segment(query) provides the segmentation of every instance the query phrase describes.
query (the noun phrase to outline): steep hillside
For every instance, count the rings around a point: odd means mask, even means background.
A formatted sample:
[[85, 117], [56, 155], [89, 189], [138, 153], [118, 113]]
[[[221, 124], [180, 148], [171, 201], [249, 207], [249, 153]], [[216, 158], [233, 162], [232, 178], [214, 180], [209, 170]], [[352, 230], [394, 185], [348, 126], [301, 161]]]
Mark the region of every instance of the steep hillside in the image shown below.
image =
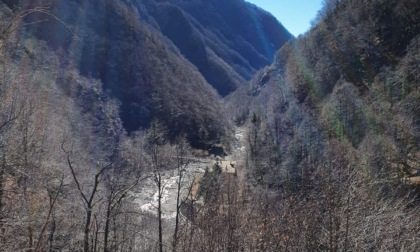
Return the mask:
[[[288, 43], [277, 52], [275, 62], [255, 76], [249, 87], [238, 90], [227, 99], [238, 124], [247, 122], [248, 130], [249, 179], [262, 188], [269, 188], [271, 200], [264, 214], [291, 213], [273, 223], [273, 228], [284, 225], [280, 230], [300, 230], [300, 234], [286, 232], [287, 240], [299, 251], [391, 250], [405, 248], [413, 252], [418, 243], [407, 241], [417, 235], [420, 219], [411, 215], [419, 209], [418, 200], [420, 153], [420, 91], [419, 87], [420, 41], [420, 6], [415, 0], [387, 1], [342, 0], [338, 1], [328, 1], [318, 16], [317, 23], [308, 33]], [[368, 224], [372, 219], [383, 231], [378, 233]], [[405, 238], [396, 244], [388, 241], [395, 239], [397, 233]], [[375, 219], [381, 213], [395, 218]], [[404, 219], [410, 219], [410, 223], [399, 226]], [[373, 236], [381, 237], [374, 241], [368, 239]]]
[[[272, 16], [240, 0], [232, 1], [117, 1], [113, 0], [73, 1], [53, 1], [48, 5], [51, 1], [21, 2], [20, 9], [38, 6], [48, 6], [47, 10], [55, 17], [40, 13], [35, 13], [26, 17], [28, 23], [35, 23], [26, 27], [27, 32], [47, 42], [51, 48], [62, 51], [64, 63], [74, 65], [83, 75], [100, 79], [111, 94], [122, 102], [121, 115], [124, 127], [129, 132], [148, 127], [153, 118], [163, 121], [169, 129], [171, 138], [184, 134], [188, 136], [191, 143], [198, 147], [215, 142], [226, 142], [228, 123], [222, 111], [218, 96], [230, 93], [247, 80], [257, 70], [271, 61], [273, 52], [288, 40], [291, 36]], [[225, 11], [239, 12], [243, 18], [239, 22]]]
[[246, 80], [250, 79], [253, 74], [262, 67], [270, 64], [275, 51], [281, 47], [291, 36], [271, 14], [243, 1], [228, 1], [213, 0], [209, 1], [163, 1], [152, 6], [150, 13], [155, 19], [164, 35], [168, 37], [180, 50], [183, 55], [196, 66], [210, 84], [214, 86], [222, 96], [226, 95], [234, 90]]
[[[18, 1], [2, 0], [0, 4], [0, 251], [11, 251], [249, 251], [418, 251], [420, 227], [420, 85], [420, 6], [416, 0], [327, 0], [309, 32], [284, 44], [274, 55], [274, 62], [252, 76], [254, 71], [271, 61], [270, 51], [281, 45], [286, 33], [270, 15], [240, 0], [183, 0], [163, 1], [141, 0], [91, 0], [55, 1]], [[201, 158], [193, 147], [225, 153], [223, 144], [231, 142], [234, 149], [227, 157]], [[238, 84], [250, 78], [248, 86]], [[233, 120], [238, 126], [234, 132], [231, 126]]]
[[[322, 152], [322, 146], [331, 139], [347, 140], [356, 150], [369, 137], [373, 135], [389, 138], [408, 157], [414, 157], [418, 151], [419, 123], [417, 116], [420, 112], [418, 105], [418, 88], [419, 40], [420, 28], [417, 17], [420, 7], [408, 1], [373, 1], [369, 3], [354, 1], [341, 1], [328, 12], [320, 12], [319, 23], [303, 36], [288, 43], [277, 52], [275, 62], [255, 76], [250, 87], [239, 90], [228, 99], [232, 102], [237, 122], [243, 122], [247, 116], [250, 121], [254, 117], [259, 117], [266, 125], [276, 144], [280, 145], [284, 163], [292, 156], [286, 154], [296, 140], [302, 141], [311, 135], [319, 142], [314, 149], [306, 151], [317, 151], [311, 154], [313, 159], [320, 156], [316, 152]], [[299, 166], [303, 156], [293, 160], [293, 164]], [[295, 170], [288, 164], [287, 169]]]

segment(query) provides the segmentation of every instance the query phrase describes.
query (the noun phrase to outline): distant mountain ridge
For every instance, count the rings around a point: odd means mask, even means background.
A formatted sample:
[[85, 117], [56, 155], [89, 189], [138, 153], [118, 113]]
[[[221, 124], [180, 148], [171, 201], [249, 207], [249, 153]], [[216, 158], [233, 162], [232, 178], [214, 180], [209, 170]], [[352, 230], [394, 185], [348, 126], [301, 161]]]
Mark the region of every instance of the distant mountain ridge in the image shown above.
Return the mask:
[[[417, 0], [325, 0], [310, 30], [296, 39], [291, 39], [276, 52], [272, 64], [252, 74], [253, 70], [263, 66], [268, 53], [275, 45], [264, 19], [273, 20], [262, 11], [239, 0], [179, 1], [123, 0], [48, 0], [14, 1], [0, 0], [0, 249], [4, 251], [188, 251], [418, 251], [420, 219], [420, 8]], [[213, 166], [213, 159], [235, 167], [235, 174], [229, 174]]]
[[241, 85], [245, 80], [249, 80], [256, 71], [271, 63], [275, 51], [291, 38], [290, 33], [270, 14], [244, 1], [222, 1], [218, 0], [200, 1], [163, 1], [152, 5], [150, 13], [158, 23], [160, 29], [180, 50], [183, 55], [196, 66], [209, 83], [218, 90], [221, 95], [227, 95]]
[[[226, 133], [228, 123], [222, 114], [218, 95], [225, 96], [247, 81], [259, 69], [270, 63], [274, 54], [292, 35], [269, 14], [242, 0], [176, 1], [129, 0], [122, 1], [110, 0], [96, 0], [54, 1], [49, 5], [45, 5], [51, 1], [38, 0], [30, 3], [21, 3], [19, 8], [28, 8], [36, 6], [50, 6], [51, 13], [62, 20], [63, 24], [54, 20], [33, 25], [27, 28], [28, 32], [45, 41], [53, 48], [65, 51], [66, 64], [75, 65], [83, 75], [100, 79], [111, 94], [122, 102], [121, 115], [125, 129], [129, 131], [147, 127], [153, 118], [160, 120], [171, 130], [171, 135], [187, 134], [191, 142], [198, 143], [220, 141]], [[42, 13], [28, 17], [28, 21], [50, 19]]]

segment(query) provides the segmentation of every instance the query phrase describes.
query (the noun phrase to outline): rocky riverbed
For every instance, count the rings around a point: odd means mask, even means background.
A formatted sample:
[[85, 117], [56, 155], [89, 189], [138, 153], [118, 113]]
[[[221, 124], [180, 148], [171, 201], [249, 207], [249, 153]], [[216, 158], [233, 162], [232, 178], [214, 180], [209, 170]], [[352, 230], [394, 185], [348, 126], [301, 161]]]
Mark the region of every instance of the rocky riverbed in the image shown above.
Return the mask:
[[[162, 212], [162, 216], [166, 221], [167, 223], [171, 223], [175, 219], [176, 211], [177, 187], [177, 182], [179, 178], [176, 170], [163, 171], [163, 179]], [[153, 175], [151, 172], [148, 177], [143, 181], [140, 191], [132, 194], [133, 202], [138, 205], [141, 212], [157, 216], [158, 197], [158, 193], [156, 185], [153, 179]], [[190, 158], [190, 162], [188, 165], [184, 174], [183, 183], [182, 181], [183, 186], [181, 192], [181, 198], [184, 199], [188, 196], [189, 190], [194, 178], [203, 174], [207, 168], [211, 168], [215, 162], [215, 158]], [[231, 161], [236, 160], [240, 162], [245, 154], [245, 142], [244, 137], [245, 133], [245, 129], [241, 128], [237, 128], [235, 131], [235, 137], [232, 154], [225, 157], [224, 159]]]

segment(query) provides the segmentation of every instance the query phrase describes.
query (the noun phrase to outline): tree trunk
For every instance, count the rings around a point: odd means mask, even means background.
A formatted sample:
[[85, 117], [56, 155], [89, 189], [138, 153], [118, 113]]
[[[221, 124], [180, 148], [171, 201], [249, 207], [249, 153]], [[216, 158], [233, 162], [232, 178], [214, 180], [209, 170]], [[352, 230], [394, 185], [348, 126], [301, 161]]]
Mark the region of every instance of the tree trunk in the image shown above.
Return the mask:
[[56, 225], [55, 218], [53, 215], [53, 220], [51, 224], [51, 229], [48, 241], [49, 241], [49, 252], [53, 252], [53, 248], [54, 236], [56, 228]]
[[159, 244], [159, 251], [162, 252], [163, 252], [163, 245], [162, 228], [162, 210], [161, 203], [162, 193], [161, 180], [161, 176], [162, 175], [158, 174], [158, 226]]
[[104, 252], [108, 252], [108, 245], [109, 229], [110, 223], [111, 205], [111, 200], [109, 200], [108, 203], [106, 215], [105, 229], [104, 232]]
[[29, 247], [28, 252], [33, 252], [33, 230], [31, 224], [28, 227], [28, 231]]
[[191, 196], [191, 202], [190, 206], [191, 222], [190, 229], [189, 246], [189, 251], [193, 250], [192, 249], [192, 246], [194, 230], [194, 199], [192, 195]]
[[177, 193], [176, 210], [175, 227], [173, 241], [173, 252], [177, 251], [176, 250], [177, 243], [178, 237], [179, 222], [180, 208], [180, 197], [182, 184], [182, 171], [179, 172], [179, 177], [177, 185], [178, 185], [177, 189]]
[[3, 200], [2, 202], [3, 196], [3, 185], [4, 187], [3, 182], [5, 171], [6, 162], [5, 158], [5, 154], [3, 153], [2, 163], [0, 169], [0, 244], [3, 244], [5, 239], [4, 238], [5, 231], [3, 227], [4, 216], [3, 209]]
[[84, 230], [84, 252], [89, 252], [89, 238], [90, 226], [92, 211], [92, 209], [89, 205], [86, 214], [87, 212], [87, 217]]

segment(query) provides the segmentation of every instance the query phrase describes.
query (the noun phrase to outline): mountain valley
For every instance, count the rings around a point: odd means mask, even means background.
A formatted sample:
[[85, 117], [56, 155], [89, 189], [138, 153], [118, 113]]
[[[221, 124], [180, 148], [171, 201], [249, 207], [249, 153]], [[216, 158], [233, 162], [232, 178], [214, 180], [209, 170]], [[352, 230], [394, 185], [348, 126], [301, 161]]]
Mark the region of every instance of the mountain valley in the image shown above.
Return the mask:
[[52, 0], [20, 1], [0, 0], [0, 251], [85, 251], [416, 251], [420, 246], [420, 200], [420, 6], [416, 0], [325, 0], [310, 30], [295, 38], [269, 13], [243, 0]]

